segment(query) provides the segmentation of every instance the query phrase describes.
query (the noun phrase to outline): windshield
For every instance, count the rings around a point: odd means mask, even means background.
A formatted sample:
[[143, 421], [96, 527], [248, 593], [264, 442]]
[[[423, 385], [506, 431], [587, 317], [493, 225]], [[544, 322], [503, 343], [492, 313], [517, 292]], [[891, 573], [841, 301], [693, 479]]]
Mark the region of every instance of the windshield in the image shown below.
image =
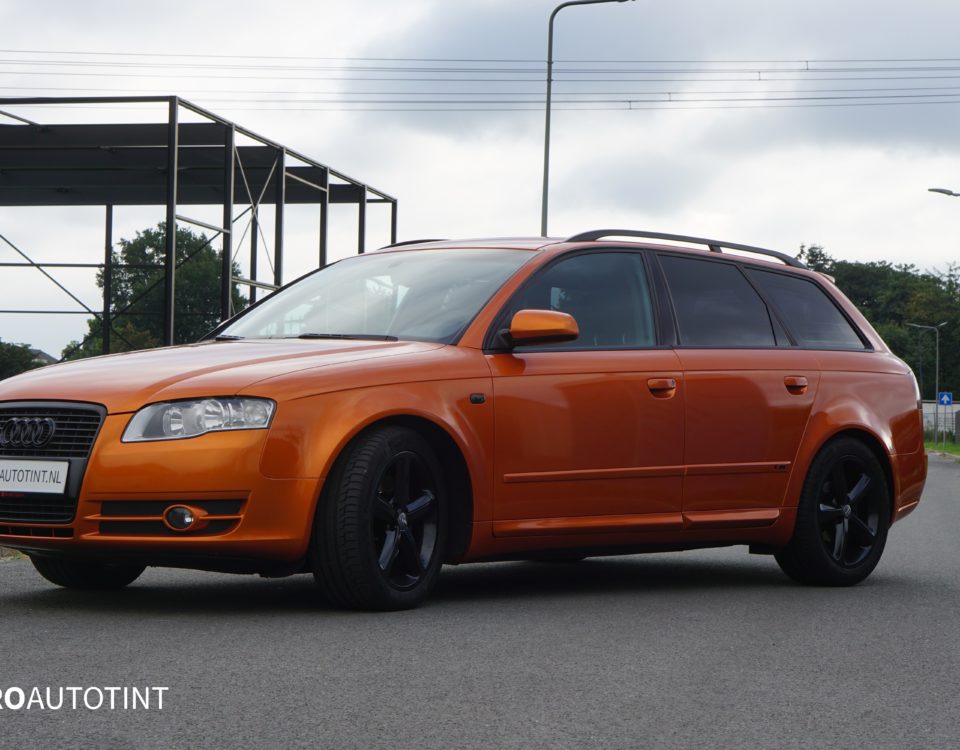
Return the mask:
[[494, 293], [531, 255], [525, 251], [496, 249], [474, 250], [453, 250], [403, 251], [357, 256], [336, 263], [276, 293], [220, 333], [220, 337], [264, 338], [287, 337], [408, 339], [447, 343], [453, 342]]

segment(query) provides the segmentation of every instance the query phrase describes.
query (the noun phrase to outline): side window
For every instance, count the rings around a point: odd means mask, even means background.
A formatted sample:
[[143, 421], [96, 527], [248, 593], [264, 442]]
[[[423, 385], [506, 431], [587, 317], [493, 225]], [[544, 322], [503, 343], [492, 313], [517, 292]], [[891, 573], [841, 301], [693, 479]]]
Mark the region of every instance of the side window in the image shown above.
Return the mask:
[[[647, 347], [656, 346], [656, 338], [651, 297], [642, 256], [636, 253], [587, 253], [559, 261], [540, 273], [510, 304], [509, 315], [521, 309], [536, 309], [560, 311], [572, 315], [578, 323], [580, 335], [576, 340], [549, 347], [569, 349]], [[517, 347], [516, 351], [535, 351], [543, 347]]]
[[662, 255], [660, 261], [670, 289], [678, 324], [681, 346], [726, 347], [773, 347], [776, 343], [769, 313], [765, 304], [737, 267], [731, 264], [693, 258]]
[[864, 349], [864, 344], [852, 326], [824, 291], [815, 283], [806, 279], [779, 273], [749, 269], [748, 274], [776, 308], [793, 332], [800, 346], [830, 349]]

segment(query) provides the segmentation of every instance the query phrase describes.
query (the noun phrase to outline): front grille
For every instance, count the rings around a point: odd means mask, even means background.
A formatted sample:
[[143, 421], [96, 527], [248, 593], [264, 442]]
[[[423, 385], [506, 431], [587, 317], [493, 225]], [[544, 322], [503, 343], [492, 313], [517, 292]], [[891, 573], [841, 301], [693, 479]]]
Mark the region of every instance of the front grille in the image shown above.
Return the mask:
[[63, 406], [55, 405], [33, 406], [26, 403], [8, 407], [0, 406], [0, 432], [8, 420], [16, 418], [52, 418], [56, 424], [56, 431], [50, 442], [40, 448], [0, 445], [0, 457], [19, 457], [73, 459], [84, 459], [88, 458], [102, 420], [102, 413], [98, 408], [91, 406]]
[[[0, 402], [0, 459], [55, 460], [68, 463], [66, 487], [64, 493], [44, 493], [0, 492], [0, 522], [48, 524], [68, 523], [73, 520], [87, 462], [106, 412], [101, 406], [54, 401]], [[12, 427], [6, 433], [2, 432], [11, 419], [30, 419], [53, 420], [56, 426], [53, 436], [43, 446], [21, 445], [16, 437], [11, 445], [11, 432], [16, 434], [17, 428]]]
[[73, 537], [73, 529], [69, 528], [19, 526], [0, 525], [0, 535], [11, 536], [33, 537], [48, 538], [69, 538]]
[[32, 495], [26, 494], [19, 497], [0, 497], [0, 519], [7, 521], [34, 523], [67, 523], [71, 521], [75, 512], [76, 500], [66, 495]]
[[205, 528], [195, 531], [180, 532], [172, 530], [159, 520], [137, 521], [101, 521], [99, 525], [100, 535], [183, 537], [190, 536], [210, 536], [224, 533], [232, 529], [237, 524], [237, 520], [224, 519], [222, 520], [211, 520]]

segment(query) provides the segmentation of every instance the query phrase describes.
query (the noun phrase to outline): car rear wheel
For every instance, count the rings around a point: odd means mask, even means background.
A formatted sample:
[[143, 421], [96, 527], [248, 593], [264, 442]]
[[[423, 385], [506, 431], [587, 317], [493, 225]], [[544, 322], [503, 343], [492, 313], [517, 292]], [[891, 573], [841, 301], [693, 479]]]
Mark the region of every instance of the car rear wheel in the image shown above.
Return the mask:
[[31, 561], [38, 572], [47, 580], [61, 587], [86, 590], [106, 590], [123, 588], [137, 579], [145, 569], [143, 565], [116, 563], [94, 560], [81, 560], [39, 556], [31, 556]]
[[406, 428], [386, 427], [367, 432], [347, 448], [327, 482], [316, 516], [310, 556], [315, 579], [329, 601], [340, 606], [371, 610], [395, 610], [415, 607], [427, 597], [437, 580], [443, 559], [445, 498], [440, 467], [434, 451], [421, 435]]
[[776, 560], [786, 574], [801, 583], [830, 586], [846, 586], [858, 583], [868, 576], [880, 560], [886, 542], [890, 511], [888, 486], [884, 472], [873, 452], [863, 442], [850, 438], [841, 438], [825, 446], [813, 461], [805, 482], [798, 508], [795, 531], [790, 543], [776, 554]]

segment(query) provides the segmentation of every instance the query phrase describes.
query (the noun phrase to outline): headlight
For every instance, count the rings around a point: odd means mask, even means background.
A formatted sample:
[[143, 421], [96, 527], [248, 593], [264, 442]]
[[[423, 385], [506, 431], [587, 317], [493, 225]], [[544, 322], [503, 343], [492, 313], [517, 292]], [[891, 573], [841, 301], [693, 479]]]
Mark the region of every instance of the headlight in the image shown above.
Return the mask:
[[130, 421], [122, 438], [122, 442], [156, 441], [189, 438], [216, 431], [263, 429], [268, 428], [277, 405], [271, 400], [255, 398], [208, 398], [152, 404], [140, 409]]

